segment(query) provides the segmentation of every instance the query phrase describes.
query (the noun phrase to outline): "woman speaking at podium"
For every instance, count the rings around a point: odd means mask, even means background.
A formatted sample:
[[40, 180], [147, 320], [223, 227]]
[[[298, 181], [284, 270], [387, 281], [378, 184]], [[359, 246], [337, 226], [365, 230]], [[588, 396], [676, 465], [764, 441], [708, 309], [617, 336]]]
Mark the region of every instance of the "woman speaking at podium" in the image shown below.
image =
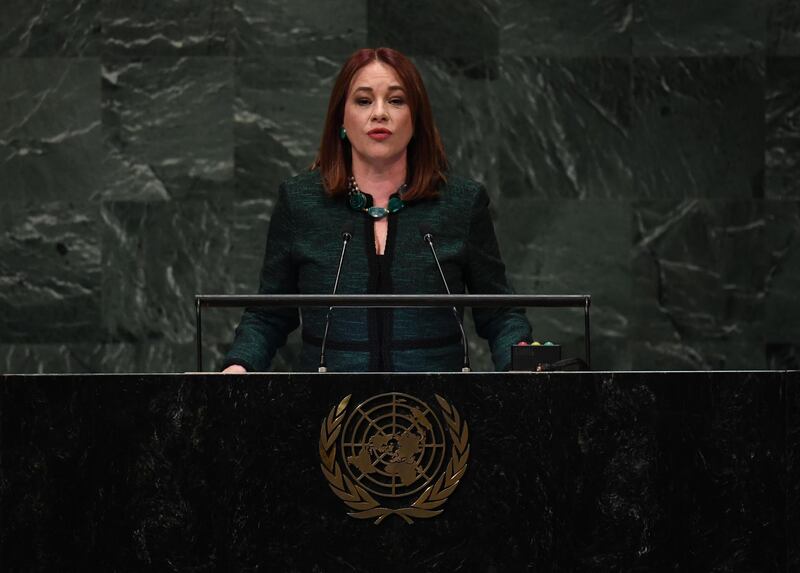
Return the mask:
[[[449, 173], [445, 152], [436, 127], [427, 93], [418, 70], [404, 55], [390, 48], [360, 49], [345, 62], [332, 89], [318, 155], [311, 169], [282, 183], [271, 219], [260, 278], [259, 294], [331, 294], [342, 247], [342, 233], [352, 234], [342, 267], [337, 294], [442, 294], [446, 291], [430, 247], [422, 235], [431, 235], [450, 290], [453, 294], [511, 294], [489, 212], [489, 199], [482, 185]], [[335, 372], [384, 371], [461, 371], [464, 355], [458, 322], [450, 308], [375, 309], [337, 308], [333, 312], [325, 347], [327, 370]], [[223, 372], [265, 371], [291, 331], [301, 323], [298, 309], [249, 308], [244, 312], [232, 346], [225, 359]], [[472, 311], [478, 334], [489, 341], [496, 369], [507, 370], [510, 362], [510, 345], [530, 338], [530, 326], [522, 309], [477, 308]], [[302, 309], [302, 353], [297, 370], [316, 371], [319, 364], [327, 308]]]

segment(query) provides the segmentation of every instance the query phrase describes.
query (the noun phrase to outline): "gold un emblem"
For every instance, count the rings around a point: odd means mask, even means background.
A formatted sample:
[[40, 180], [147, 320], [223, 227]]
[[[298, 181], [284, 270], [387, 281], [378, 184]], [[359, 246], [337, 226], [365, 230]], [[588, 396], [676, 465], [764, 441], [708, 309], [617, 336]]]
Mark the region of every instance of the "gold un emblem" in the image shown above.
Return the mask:
[[443, 513], [441, 507], [456, 488], [466, 469], [469, 455], [468, 427], [454, 407], [441, 396], [435, 394], [444, 422], [444, 426], [434, 410], [417, 398], [404, 393], [386, 393], [367, 399], [346, 415], [351, 395], [346, 396], [322, 422], [319, 449], [322, 471], [333, 492], [352, 510], [348, 515], [360, 519], [374, 519], [377, 525], [390, 515], [396, 515], [411, 524], [414, 518], [430, 518]]

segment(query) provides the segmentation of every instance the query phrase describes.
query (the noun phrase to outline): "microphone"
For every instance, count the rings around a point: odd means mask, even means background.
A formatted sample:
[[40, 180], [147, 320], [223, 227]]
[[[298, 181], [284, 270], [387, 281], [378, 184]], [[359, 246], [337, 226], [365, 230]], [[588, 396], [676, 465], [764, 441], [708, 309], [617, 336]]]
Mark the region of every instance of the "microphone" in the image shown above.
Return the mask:
[[[418, 228], [423, 239], [429, 246], [435, 261], [447, 294], [450, 295], [451, 293], [441, 266], [433, 244], [433, 235], [430, 226], [422, 222]], [[469, 356], [469, 348], [465, 332], [463, 326], [461, 318], [456, 307], [451, 307], [453, 315], [460, 330], [463, 348], [463, 363], [462, 372], [471, 372]]]
[[[349, 242], [352, 238], [353, 230], [353, 222], [349, 220], [342, 225], [341, 231], [342, 247], [332, 294], [336, 295], [345, 254]], [[319, 362], [318, 372], [323, 373], [327, 372], [325, 356], [325, 349], [334, 307], [330, 306], [327, 313], [325, 327], [321, 345], [320, 364]]]

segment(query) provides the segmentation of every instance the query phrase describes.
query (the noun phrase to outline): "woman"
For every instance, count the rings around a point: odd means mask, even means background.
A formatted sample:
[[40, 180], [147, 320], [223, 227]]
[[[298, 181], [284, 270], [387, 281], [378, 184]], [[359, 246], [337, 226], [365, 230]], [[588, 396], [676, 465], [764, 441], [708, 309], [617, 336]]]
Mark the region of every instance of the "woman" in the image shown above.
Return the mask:
[[[282, 183], [270, 224], [259, 289], [260, 294], [331, 294], [341, 247], [341, 230], [350, 222], [354, 231], [343, 266], [337, 294], [393, 293], [398, 294], [442, 294], [445, 290], [431, 253], [419, 232], [420, 225], [427, 225], [435, 236], [437, 252], [452, 293], [495, 294], [510, 293], [491, 221], [486, 190], [479, 184], [447, 173], [447, 162], [420, 74], [407, 58], [391, 48], [362, 49], [351, 56], [340, 71], [331, 94], [318, 157], [310, 170]], [[463, 354], [458, 327], [452, 312], [445, 309], [368, 309], [338, 308], [334, 312], [326, 348], [328, 371], [456, 371], [461, 368]], [[236, 338], [225, 360], [225, 372], [265, 371], [289, 333], [300, 324], [298, 310], [246, 309], [236, 332]], [[478, 334], [489, 341], [497, 370], [509, 369], [511, 344], [530, 338], [530, 327], [522, 309], [480, 309], [473, 311]], [[303, 308], [303, 345], [300, 370], [317, 370], [326, 309]]]

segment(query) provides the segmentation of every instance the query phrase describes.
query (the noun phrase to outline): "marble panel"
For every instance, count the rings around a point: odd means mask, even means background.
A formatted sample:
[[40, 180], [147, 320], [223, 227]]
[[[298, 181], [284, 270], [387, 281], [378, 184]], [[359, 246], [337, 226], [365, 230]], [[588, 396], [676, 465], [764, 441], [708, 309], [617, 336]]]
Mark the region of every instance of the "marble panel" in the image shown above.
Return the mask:
[[86, 57], [99, 55], [100, 25], [99, 17], [101, 6], [101, 0], [4, 0], [0, 6], [0, 57]]
[[142, 57], [149, 56], [225, 56], [233, 53], [234, 6], [232, 0], [173, 0], [155, 3], [142, 0], [107, 0], [102, 3], [101, 15], [102, 27], [102, 50], [104, 56]]
[[310, 0], [233, 0], [236, 19], [236, 36], [237, 54], [244, 57], [264, 56], [280, 56], [323, 55], [338, 61], [358, 49], [367, 46], [367, 3], [338, 0], [322, 2]]
[[800, 198], [800, 58], [767, 58], [766, 77], [766, 121], [765, 134], [766, 138], [765, 161], [765, 194], [767, 198]]
[[792, 0], [770, 0], [767, 4], [767, 47], [769, 55], [800, 55], [800, 4]]
[[98, 205], [82, 203], [50, 202], [29, 206], [3, 201], [0, 205], [0, 343], [38, 342], [101, 341], [105, 336], [102, 328], [101, 277], [101, 223]]
[[[78, 342], [39, 344], [0, 344], [0, 372], [10, 374], [51, 374], [144, 373], [180, 373], [197, 371], [196, 360], [196, 347], [194, 342], [175, 343], [160, 339], [146, 339], [142, 341], [117, 343], [86, 343]], [[237, 323], [240, 312], [228, 311], [207, 310], [205, 315], [211, 320], [204, 319], [205, 330], [203, 342], [202, 371], [207, 372], [219, 372], [233, 334], [231, 326]], [[280, 372], [289, 372], [294, 358], [292, 340], [290, 344], [276, 355], [272, 370]], [[211, 319], [211, 312], [226, 312], [228, 319], [224, 328], [218, 327], [207, 332], [221, 318]], [[229, 340], [216, 343], [213, 338], [225, 339], [226, 335]]]
[[759, 201], [730, 201], [688, 200], [683, 202], [641, 201], [634, 204], [634, 243], [632, 268], [634, 309], [631, 324], [633, 367], [641, 370], [676, 369], [756, 369], [765, 367], [764, 345], [765, 337], [764, 301], [771, 275], [771, 263], [765, 257], [767, 226], [765, 206]]
[[[203, 287], [229, 293], [255, 291], [269, 213], [280, 181], [308, 167], [316, 152], [330, 88], [345, 56], [358, 47], [384, 43], [408, 52], [422, 70], [454, 172], [485, 182], [492, 199], [507, 265], [519, 292], [555, 287], [595, 291], [595, 367], [698, 368], [796, 364], [797, 317], [798, 154], [800, 11], [793, 0], [674, 2], [599, 0], [592, 3], [471, 0], [465, 3], [293, 2], [286, 0], [172, 0], [168, 3], [6, 0], [0, 7], [0, 201], [6, 207], [0, 216], [1, 298], [15, 309], [0, 316], [1, 360], [19, 372], [120, 370], [180, 371], [193, 366], [193, 294]], [[564, 339], [571, 354], [582, 355], [582, 315], [569, 311], [534, 320], [536, 337]], [[205, 368], [213, 368], [232, 337], [239, 310], [207, 310]], [[634, 197], [643, 200], [634, 223], [643, 236], [672, 236], [665, 248], [662, 239], [635, 239], [632, 272], [621, 256], [621, 236], [631, 225], [617, 217]], [[483, 344], [472, 334], [473, 361], [478, 369], [492, 367]], [[276, 360], [277, 370], [286, 369], [300, 346], [296, 338]], [[568, 258], [585, 250], [595, 259], [577, 272]], [[531, 217], [554, 238], [532, 242]], [[587, 200], [587, 210], [544, 200], [556, 198]], [[574, 238], [548, 222], [551, 216], [570, 228]], [[763, 208], [732, 206], [765, 197]], [[631, 273], [635, 284], [633, 301], [627, 301]], [[114, 201], [101, 208], [86, 201]]]
[[114, 161], [123, 167], [128, 179], [119, 188], [112, 186], [104, 199], [129, 199], [136, 191], [136, 179], [140, 180], [139, 199], [211, 199], [230, 194], [233, 186], [233, 60], [229, 58], [157, 58], [142, 60], [105, 60], [102, 68], [103, 128], [105, 142]]
[[[87, 343], [35, 344], [0, 344], [0, 369], [4, 373], [31, 374], [162, 373], [176, 373], [197, 371], [195, 342], [175, 343], [157, 339], [130, 343], [105, 343], [95, 344]], [[225, 343], [207, 342], [204, 337], [203, 352], [203, 372], [218, 372], [227, 351]], [[286, 351], [277, 356], [275, 370], [291, 370], [287, 366]], [[231, 312], [231, 319], [236, 317]]]
[[635, 169], [636, 196], [642, 198], [760, 198], [764, 195], [764, 70], [759, 60], [742, 58], [684, 58], [644, 59], [635, 59], [634, 72], [634, 113], [632, 138], [636, 143], [631, 155]]
[[21, 202], [83, 201], [91, 198], [101, 191], [105, 183], [105, 172], [102, 166], [103, 149], [101, 130], [99, 71], [101, 65], [97, 59], [2, 58], [0, 62], [0, 101], [3, 107], [0, 116], [0, 200]]
[[476, 63], [496, 57], [499, 53], [500, 3], [495, 0], [445, 0], [431, 3], [423, 0], [412, 0], [403, 3], [383, 2], [379, 0], [367, 0], [368, 45], [391, 47], [411, 56], [428, 55], [452, 59], [459, 64]]
[[235, 159], [236, 197], [246, 199], [275, 199], [279, 183], [310, 167], [317, 154], [332, 86], [341, 64], [325, 57], [270, 57], [237, 60], [236, 75], [235, 121], [234, 125], [235, 143], [234, 153]]
[[497, 178], [497, 149], [498, 133], [500, 128], [491, 99], [493, 79], [485, 77], [469, 64], [461, 66], [445, 58], [418, 56], [413, 59], [421, 74], [433, 108], [434, 118], [441, 135], [452, 173], [471, 178], [484, 183], [490, 196], [498, 197], [500, 193]]
[[632, 50], [631, 32], [635, 3], [631, 0], [601, 0], [588, 3], [580, 0], [511, 0], [500, 2], [500, 51], [503, 56], [517, 55], [522, 56], [582, 57], [629, 56]]
[[123, 373], [140, 371], [136, 366], [134, 346], [124, 344], [80, 343], [67, 343], [33, 344], [0, 344], [0, 370], [5, 373], [14, 374], [56, 374], [79, 373]]
[[[104, 321], [115, 340], [133, 342], [155, 339], [176, 343], [190, 343], [194, 340], [195, 326], [194, 294], [237, 293], [239, 286], [253, 281], [258, 275], [256, 259], [263, 254], [263, 248], [247, 245], [254, 234], [255, 222], [259, 220], [258, 210], [267, 209], [265, 204], [238, 205], [195, 201], [150, 204], [117, 202], [104, 204], [103, 216], [106, 224], [104, 239], [103, 280]], [[205, 322], [207, 340], [213, 340], [225, 323], [221, 319], [226, 313], [219, 311], [207, 314]], [[258, 237], [258, 244], [263, 246], [263, 237]]]
[[761, 256], [766, 260], [768, 267], [767, 282], [765, 292], [765, 336], [768, 343], [796, 343], [800, 338], [800, 305], [798, 305], [798, 294], [800, 290], [800, 201], [768, 201], [765, 206], [766, 222], [765, 249]]
[[[195, 370], [195, 294], [251, 294], [257, 292], [271, 203], [268, 199], [227, 203], [218, 203], [191, 201], [159, 203], [117, 202], [104, 204], [103, 321], [112, 339], [135, 347], [131, 365], [139, 372], [166, 372]], [[203, 314], [204, 369], [217, 370], [233, 338], [242, 309], [205, 308]], [[286, 371], [299, 350], [299, 334], [279, 354], [272, 369]]]
[[660, 2], [656, 0], [640, 0], [635, 3], [633, 34], [633, 51], [636, 56], [702, 56], [756, 54], [764, 50], [766, 37], [766, 6], [764, 2], [754, 2], [747, 0], [707, 0], [700, 2], [693, 0], [674, 0], [670, 2]]
[[569, 60], [518, 58], [501, 59], [501, 75], [498, 81], [491, 84], [491, 107], [499, 132], [498, 170], [501, 194], [504, 199], [535, 198], [612, 199], [631, 197], [633, 190], [632, 170], [630, 165], [631, 133], [630, 62], [614, 59], [587, 59]]
[[789, 343], [767, 343], [766, 347], [767, 367], [772, 370], [800, 370], [800, 346]]
[[[519, 294], [591, 294], [592, 368], [599, 370], [623, 370], [631, 367], [628, 345], [630, 334], [628, 325], [631, 319], [630, 246], [630, 204], [626, 201], [604, 200], [573, 201], [569, 200], [554, 201], [515, 199], [511, 210], [505, 210], [496, 205], [498, 236], [510, 281]], [[585, 359], [584, 316], [583, 309], [530, 308], [528, 312], [535, 340], [561, 344], [563, 358], [577, 357]]]

